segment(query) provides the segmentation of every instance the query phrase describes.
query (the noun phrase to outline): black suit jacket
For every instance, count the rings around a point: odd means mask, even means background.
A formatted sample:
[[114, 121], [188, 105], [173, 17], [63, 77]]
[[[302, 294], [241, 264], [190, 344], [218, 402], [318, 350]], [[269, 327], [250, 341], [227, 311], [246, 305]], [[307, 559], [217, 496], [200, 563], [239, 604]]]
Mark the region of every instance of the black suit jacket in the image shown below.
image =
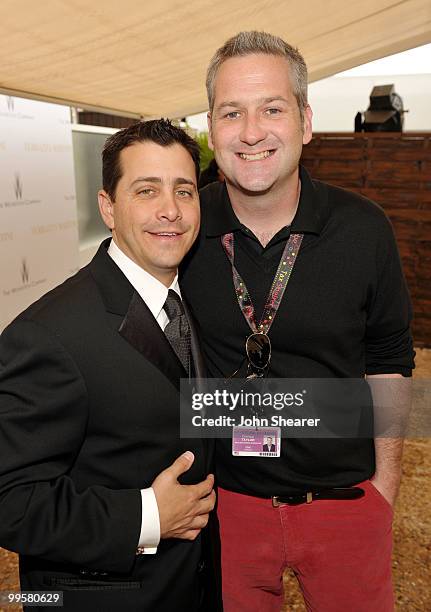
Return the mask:
[[263, 447], [263, 452], [275, 452], [276, 450], [274, 443], [273, 445], [272, 443], [270, 447], [268, 444], [264, 444]]
[[[185, 450], [190, 449], [196, 454], [192, 468], [180, 479], [184, 483], [195, 483], [204, 479], [210, 470], [211, 454], [208, 442], [201, 440], [184, 440], [179, 437], [179, 383], [186, 374], [162, 331], [145, 304], [107, 253], [108, 240], [103, 244], [90, 264], [23, 312], [1, 335], [0, 350], [0, 545], [20, 553], [21, 589], [64, 590], [65, 610], [198, 610], [199, 583], [202, 566], [201, 536], [193, 542], [178, 540], [162, 540], [156, 555], [135, 556], [141, 525], [141, 488], [150, 486], [154, 478]], [[202, 375], [203, 364], [195, 334], [192, 328], [192, 348], [196, 376]]]

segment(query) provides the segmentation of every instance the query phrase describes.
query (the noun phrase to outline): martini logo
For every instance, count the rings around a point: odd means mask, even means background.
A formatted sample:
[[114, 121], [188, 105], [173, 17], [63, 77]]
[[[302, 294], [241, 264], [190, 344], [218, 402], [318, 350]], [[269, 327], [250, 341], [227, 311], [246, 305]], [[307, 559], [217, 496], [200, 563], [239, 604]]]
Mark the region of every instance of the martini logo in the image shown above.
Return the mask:
[[14, 180], [14, 188], [15, 196], [16, 200], [22, 200], [22, 182], [19, 173], [15, 173]]
[[21, 275], [22, 283], [26, 285], [29, 281], [29, 271], [26, 259], [24, 258], [22, 260], [21, 271]]
[[11, 96], [6, 96], [6, 101], [7, 107], [9, 112], [14, 112], [14, 98]]

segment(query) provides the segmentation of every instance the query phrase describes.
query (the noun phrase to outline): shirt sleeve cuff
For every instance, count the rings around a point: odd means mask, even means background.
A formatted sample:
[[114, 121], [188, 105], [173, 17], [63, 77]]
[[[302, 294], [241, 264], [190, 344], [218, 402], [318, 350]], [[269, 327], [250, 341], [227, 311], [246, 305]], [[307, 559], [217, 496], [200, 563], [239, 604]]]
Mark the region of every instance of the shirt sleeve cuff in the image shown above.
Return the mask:
[[151, 487], [146, 489], [141, 489], [142, 511], [141, 529], [140, 534], [138, 548], [140, 554], [155, 554], [160, 540], [160, 524], [159, 513], [156, 499], [153, 488]]

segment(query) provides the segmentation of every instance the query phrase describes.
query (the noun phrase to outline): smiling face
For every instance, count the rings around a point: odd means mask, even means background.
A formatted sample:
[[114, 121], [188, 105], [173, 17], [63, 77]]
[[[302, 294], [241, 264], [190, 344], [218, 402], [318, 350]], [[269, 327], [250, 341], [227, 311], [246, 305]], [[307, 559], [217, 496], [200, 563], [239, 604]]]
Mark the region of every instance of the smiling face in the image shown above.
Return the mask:
[[112, 231], [113, 238], [118, 247], [132, 260], [168, 287], [173, 282], [179, 264], [192, 245], [198, 233], [200, 216], [195, 167], [192, 158], [186, 149], [180, 145], [161, 146], [150, 141], [136, 143], [122, 150], [120, 156], [122, 175], [117, 185], [114, 200], [103, 190], [99, 192], [99, 207], [104, 222]]
[[215, 94], [213, 111], [208, 115], [209, 143], [214, 150], [217, 163], [225, 175], [230, 195], [237, 193], [249, 195], [278, 191], [282, 194], [292, 177], [296, 180], [302, 147], [311, 140], [311, 109], [307, 105], [302, 121], [292, 86], [288, 61], [281, 56], [260, 54], [229, 58], [220, 67], [215, 78]]

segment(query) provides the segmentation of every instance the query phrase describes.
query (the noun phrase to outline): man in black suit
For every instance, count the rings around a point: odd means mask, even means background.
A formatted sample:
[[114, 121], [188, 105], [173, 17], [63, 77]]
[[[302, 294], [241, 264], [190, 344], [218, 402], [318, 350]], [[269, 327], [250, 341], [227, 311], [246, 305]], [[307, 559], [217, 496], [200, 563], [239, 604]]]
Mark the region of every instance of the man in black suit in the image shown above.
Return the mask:
[[179, 439], [179, 379], [202, 374], [202, 364], [193, 323], [181, 303], [177, 279], [177, 266], [196, 238], [199, 224], [198, 194], [199, 150], [194, 140], [164, 119], [136, 124], [108, 138], [103, 154], [103, 189], [99, 194], [100, 213], [113, 236], [101, 245], [90, 264], [21, 313], [4, 331], [0, 344], [0, 545], [20, 553], [21, 590], [64, 591], [64, 610], [158, 610], [198, 610], [201, 596], [202, 556], [202, 533], [215, 502], [212, 473], [208, 475], [210, 455], [206, 441]]
[[267, 437], [267, 443], [265, 444], [263, 444], [263, 452], [275, 452], [276, 450], [275, 444], [273, 444], [272, 439], [272, 437]]

